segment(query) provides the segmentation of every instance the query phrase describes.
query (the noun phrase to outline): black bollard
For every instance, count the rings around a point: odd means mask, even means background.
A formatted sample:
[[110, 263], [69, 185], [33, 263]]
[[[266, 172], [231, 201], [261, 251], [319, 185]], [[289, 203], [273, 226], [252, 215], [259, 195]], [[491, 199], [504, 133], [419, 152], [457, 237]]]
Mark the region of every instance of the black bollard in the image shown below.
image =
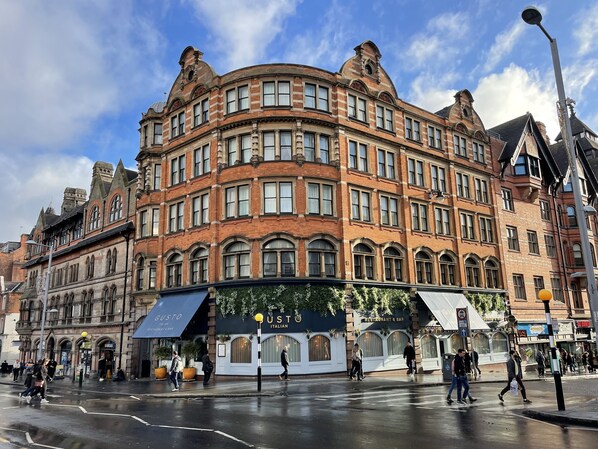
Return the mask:
[[83, 381], [83, 369], [81, 369], [79, 373], [79, 387], [82, 387]]

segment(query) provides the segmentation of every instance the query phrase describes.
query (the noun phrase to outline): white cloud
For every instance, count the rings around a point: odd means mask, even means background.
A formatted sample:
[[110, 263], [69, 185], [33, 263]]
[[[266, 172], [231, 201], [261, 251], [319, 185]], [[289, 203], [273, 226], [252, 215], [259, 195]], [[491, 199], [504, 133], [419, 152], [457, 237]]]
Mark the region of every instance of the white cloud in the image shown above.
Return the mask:
[[493, 44], [486, 54], [486, 59], [483, 65], [484, 72], [490, 72], [496, 67], [503, 57], [509, 54], [524, 30], [525, 24], [520, 20], [518, 20], [504, 31], [496, 36]]
[[575, 25], [573, 28], [573, 33], [578, 42], [578, 56], [585, 56], [596, 49], [596, 47], [598, 40], [598, 4], [594, 4], [593, 6], [580, 12], [577, 16]]
[[186, 0], [194, 7], [197, 18], [215, 37], [217, 49], [223, 53], [228, 70], [258, 63], [264, 55], [266, 49], [273, 39], [284, 30], [284, 21], [293, 14], [300, 0], [256, 0], [249, 2], [245, 0]]
[[425, 31], [415, 34], [412, 38], [406, 50], [402, 47], [395, 56], [403, 60], [405, 70], [415, 70], [435, 68], [445, 68], [448, 62], [456, 66], [461, 55], [466, 53], [470, 31], [469, 18], [464, 12], [458, 13], [447, 13], [434, 17], [427, 23]]
[[349, 43], [351, 34], [347, 28], [351, 26], [352, 18], [345, 4], [335, 0], [319, 20], [319, 26], [293, 38], [289, 43], [289, 47], [283, 61], [319, 67], [327, 68], [332, 71], [340, 69], [340, 65], [354, 54], [352, 49], [358, 42]]
[[[106, 135], [114, 136], [115, 130], [101, 128], [108, 115], [117, 115], [131, 106], [133, 101], [156, 92], [157, 100], [174, 75], [166, 76], [159, 62], [165, 49], [164, 38], [152, 23], [153, 17], [144, 15], [132, 0], [106, 0], [90, 2], [74, 2], [67, 0], [56, 0], [51, 2], [0, 2], [0, 97], [4, 103], [0, 113], [2, 128], [2, 147], [0, 151], [0, 166], [4, 169], [0, 192], [4, 219], [0, 221], [0, 241], [16, 239], [20, 231], [29, 232], [34, 225], [40, 209], [51, 204], [58, 210], [66, 186], [89, 188], [91, 177], [91, 160], [62, 153], [66, 147], [77, 147], [81, 150], [97, 149]], [[95, 140], [81, 143], [82, 136], [90, 135]], [[107, 154], [99, 157], [105, 160], [114, 157]], [[95, 127], [103, 132], [92, 133]]]
[[522, 115], [530, 111], [536, 120], [543, 122], [547, 128], [548, 135], [554, 140], [559, 131], [559, 127], [556, 115], [556, 94], [553, 78], [549, 76], [543, 77], [536, 70], [528, 71], [512, 63], [500, 73], [492, 74], [479, 80], [478, 86], [472, 93], [475, 101], [474, 106], [486, 127], [490, 128]]
[[93, 162], [85, 157], [54, 154], [33, 157], [23, 154], [10, 154], [0, 152], [0, 165], [3, 169], [3, 181], [0, 185], [0, 198], [2, 198], [2, 216], [6, 218], [0, 221], [0, 241], [18, 240], [20, 233], [29, 233], [35, 224], [40, 210], [51, 206], [58, 212], [62, 204], [63, 194], [66, 187], [84, 188], [89, 195]]
[[456, 75], [448, 72], [440, 79], [435, 78], [432, 74], [424, 73], [415, 78], [411, 84], [409, 96], [409, 102], [431, 112], [435, 112], [449, 105], [453, 104], [456, 90], [446, 87], [456, 80]]

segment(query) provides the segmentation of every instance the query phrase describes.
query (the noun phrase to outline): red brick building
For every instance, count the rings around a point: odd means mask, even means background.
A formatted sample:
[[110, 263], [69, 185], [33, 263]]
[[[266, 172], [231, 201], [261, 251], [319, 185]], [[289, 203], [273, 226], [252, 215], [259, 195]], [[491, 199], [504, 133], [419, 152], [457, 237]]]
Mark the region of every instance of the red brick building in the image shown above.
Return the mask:
[[[414, 340], [419, 364], [425, 369], [439, 369], [442, 355], [464, 344], [457, 332], [456, 306], [469, 308], [472, 340], [484, 363], [503, 361], [508, 346], [505, 332], [485, 324], [467, 298], [495, 324], [503, 319], [504, 273], [497, 223], [497, 187], [489, 137], [466, 89], [457, 93], [453, 104], [434, 114], [403, 101], [381, 65], [381, 55], [375, 44], [367, 42], [355, 47], [355, 54], [335, 73], [303, 65], [275, 64], [248, 67], [220, 76], [202, 59], [202, 53], [190, 47], [180, 55], [181, 70], [165, 102], [153, 105], [141, 119], [133, 295], [139, 320], [149, 314], [136, 335], [137, 365], [146, 369], [152, 357], [151, 338], [170, 344], [198, 338], [206, 341], [219, 374], [254, 374], [256, 363], [254, 312], [265, 314], [263, 348], [265, 374], [278, 373], [278, 353], [283, 345], [290, 345], [291, 362], [301, 373], [346, 371], [347, 355], [356, 340], [365, 351], [365, 370], [404, 369], [403, 348], [408, 338]], [[169, 319], [181, 315], [189, 319], [183, 330], [173, 330]], [[193, 301], [196, 306], [176, 312], [176, 302]], [[152, 313], [156, 303], [170, 314]], [[335, 313], [315, 313], [323, 308]]]

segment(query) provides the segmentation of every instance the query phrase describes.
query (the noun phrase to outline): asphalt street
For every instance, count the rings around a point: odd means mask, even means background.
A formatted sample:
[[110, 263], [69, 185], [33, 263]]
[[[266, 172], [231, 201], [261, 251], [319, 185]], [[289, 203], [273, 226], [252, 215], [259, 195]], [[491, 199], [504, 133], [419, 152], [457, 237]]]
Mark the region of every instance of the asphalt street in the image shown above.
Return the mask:
[[[152, 385], [151, 389], [163, 391], [156, 395], [104, 390], [101, 384], [89, 381], [80, 390], [75, 384], [51, 385], [48, 393], [49, 405], [33, 401], [30, 405], [16, 395], [23, 387], [19, 385], [0, 385], [0, 448], [35, 447], [58, 448], [161, 448], [199, 447], [232, 449], [252, 447], [266, 449], [291, 448], [458, 448], [594, 448], [598, 437], [598, 429], [563, 426], [535, 420], [522, 415], [524, 408], [555, 408], [554, 385], [549, 381], [527, 382], [528, 396], [534, 403], [523, 406], [521, 397], [507, 396], [503, 405], [496, 396], [503, 383], [472, 384], [472, 394], [480, 400], [470, 405], [445, 404], [447, 386], [423, 386], [399, 384], [391, 378], [368, 377], [364, 382], [349, 382], [343, 379], [302, 379], [289, 382], [266, 381], [263, 396], [237, 394], [251, 386], [246, 382], [227, 390], [237, 392], [229, 397], [209, 396], [191, 397], [169, 396], [167, 385]], [[581, 404], [596, 400], [598, 379], [564, 378], [564, 388], [567, 405]]]

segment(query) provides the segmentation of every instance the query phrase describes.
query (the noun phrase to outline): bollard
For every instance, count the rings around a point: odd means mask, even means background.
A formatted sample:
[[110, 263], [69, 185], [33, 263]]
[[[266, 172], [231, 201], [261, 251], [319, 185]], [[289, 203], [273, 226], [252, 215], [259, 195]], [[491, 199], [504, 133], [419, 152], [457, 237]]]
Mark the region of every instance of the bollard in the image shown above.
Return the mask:
[[79, 387], [82, 387], [83, 381], [83, 369], [81, 369], [79, 373]]

